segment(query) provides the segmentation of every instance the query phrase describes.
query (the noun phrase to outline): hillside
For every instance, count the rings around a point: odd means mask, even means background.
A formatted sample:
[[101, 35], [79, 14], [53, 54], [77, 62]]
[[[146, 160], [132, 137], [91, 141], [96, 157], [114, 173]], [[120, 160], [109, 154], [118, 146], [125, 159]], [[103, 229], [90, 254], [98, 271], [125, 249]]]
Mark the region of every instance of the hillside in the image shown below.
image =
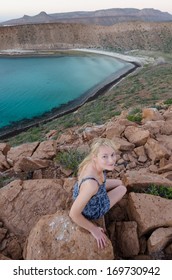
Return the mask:
[[138, 49], [145, 50], [150, 50], [168, 52], [172, 52], [172, 22], [160, 23], [145, 23], [137, 21], [138, 22], [120, 23], [110, 26], [100, 26], [71, 23], [73, 24], [65, 23], [30, 24], [29, 25], [7, 26], [0, 27], [0, 50], [16, 49], [25, 50], [53, 50], [61, 48], [97, 48], [110, 49], [118, 52]]
[[82, 11], [63, 13], [58, 13], [48, 14], [43, 11], [36, 15], [32, 16], [25, 15], [21, 18], [9, 20], [1, 23], [3, 25], [14, 25], [27, 24], [50, 23], [60, 22], [71, 23], [78, 23], [91, 24], [102, 25], [106, 26], [121, 22], [125, 22], [138, 21], [138, 20], [146, 22], [161, 22], [172, 21], [172, 15], [166, 12], [162, 12], [158, 10], [154, 9], [143, 9], [141, 10], [133, 8], [114, 8], [112, 9], [101, 10], [91, 11]]
[[[35, 54], [43, 50], [49, 54], [55, 54], [58, 48], [73, 48], [77, 47], [103, 49], [139, 56], [152, 58], [151, 62], [140, 67], [106, 92], [80, 107], [76, 111], [47, 123], [36, 126], [14, 137], [0, 141], [0, 236], [1, 242], [0, 259], [23, 260], [46, 259], [138, 259], [147, 260], [172, 259], [171, 227], [172, 215], [172, 94], [172, 22], [160, 23], [136, 22], [120, 23], [110, 26], [87, 25], [79, 23], [60, 23], [34, 24], [0, 27], [0, 53], [13, 55], [17, 53], [22, 54], [22, 50], [33, 50]], [[73, 186], [77, 179], [76, 174], [79, 163], [88, 152], [91, 142], [98, 137], [106, 137], [115, 141], [117, 161], [114, 170], [108, 173], [106, 177], [122, 180], [127, 189], [127, 195], [105, 215], [104, 225], [108, 236], [108, 245], [105, 251], [98, 250], [95, 241], [88, 232], [83, 231], [70, 221], [68, 213], [72, 203], [72, 194]], [[46, 16], [42, 13], [40, 17]]]

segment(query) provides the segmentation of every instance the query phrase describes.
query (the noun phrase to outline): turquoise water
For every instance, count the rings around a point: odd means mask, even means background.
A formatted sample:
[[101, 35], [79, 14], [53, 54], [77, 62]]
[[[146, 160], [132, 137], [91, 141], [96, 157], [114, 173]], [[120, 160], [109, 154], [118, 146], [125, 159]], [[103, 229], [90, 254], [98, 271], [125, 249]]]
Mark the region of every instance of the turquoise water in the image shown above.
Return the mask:
[[89, 90], [105, 80], [111, 75], [117, 71], [126, 67], [127, 63], [115, 59], [107, 56], [93, 56], [95, 55], [88, 56], [84, 56], [39, 57], [20, 57], [0, 58], [0, 128], [7, 126], [15, 122], [25, 119], [30, 119], [34, 117], [38, 117], [47, 112], [79, 97]]

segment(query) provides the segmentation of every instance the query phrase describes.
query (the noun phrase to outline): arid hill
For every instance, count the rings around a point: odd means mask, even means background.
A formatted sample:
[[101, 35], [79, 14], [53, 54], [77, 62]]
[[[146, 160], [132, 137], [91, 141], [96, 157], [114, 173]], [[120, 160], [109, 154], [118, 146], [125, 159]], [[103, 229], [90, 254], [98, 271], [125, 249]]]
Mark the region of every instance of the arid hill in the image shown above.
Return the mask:
[[43, 11], [36, 15], [32, 16], [25, 15], [21, 18], [13, 19], [0, 23], [0, 24], [5, 25], [11, 25], [30, 24], [63, 22], [64, 23], [78, 23], [91, 24], [102, 25], [106, 26], [121, 22], [125, 22], [138, 21], [138, 20], [146, 22], [159, 22], [172, 21], [172, 15], [166, 12], [162, 12], [158, 10], [154, 9], [141, 9], [141, 10], [133, 8], [111, 8], [113, 9], [108, 9], [92, 11], [78, 11], [74, 12], [58, 13], [48, 14]]
[[45, 50], [47, 49], [52, 50], [60, 48], [69, 48], [84, 47], [113, 49], [115, 51], [124, 51], [136, 49], [161, 51], [166, 52], [172, 52], [172, 22], [160, 23], [146, 23], [137, 21], [139, 22], [120, 23], [110, 26], [89, 25], [73, 23], [57, 23], [37, 24], [33, 24], [13, 26], [4, 26], [0, 27], [0, 50], [16, 49], [33, 50]]

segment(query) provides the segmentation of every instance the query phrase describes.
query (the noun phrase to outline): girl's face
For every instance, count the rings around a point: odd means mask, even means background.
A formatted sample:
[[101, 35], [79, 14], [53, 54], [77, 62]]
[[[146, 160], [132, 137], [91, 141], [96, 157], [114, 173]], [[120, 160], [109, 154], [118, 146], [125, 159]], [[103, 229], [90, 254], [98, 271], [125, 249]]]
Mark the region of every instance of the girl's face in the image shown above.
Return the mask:
[[96, 162], [96, 164], [99, 169], [111, 171], [114, 169], [114, 166], [116, 162], [116, 157], [115, 152], [111, 147], [105, 146], [101, 146], [99, 149], [97, 156], [94, 157], [94, 159]]

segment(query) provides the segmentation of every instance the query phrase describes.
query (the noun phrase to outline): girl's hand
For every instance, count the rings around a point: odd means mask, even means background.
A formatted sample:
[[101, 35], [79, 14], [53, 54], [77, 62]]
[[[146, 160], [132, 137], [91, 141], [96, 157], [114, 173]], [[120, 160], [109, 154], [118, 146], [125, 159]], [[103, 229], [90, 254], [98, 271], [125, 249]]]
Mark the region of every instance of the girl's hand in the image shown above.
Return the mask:
[[106, 247], [107, 243], [107, 237], [105, 233], [103, 228], [99, 227], [95, 227], [91, 232], [92, 236], [93, 235], [97, 242], [98, 248], [102, 249]]

